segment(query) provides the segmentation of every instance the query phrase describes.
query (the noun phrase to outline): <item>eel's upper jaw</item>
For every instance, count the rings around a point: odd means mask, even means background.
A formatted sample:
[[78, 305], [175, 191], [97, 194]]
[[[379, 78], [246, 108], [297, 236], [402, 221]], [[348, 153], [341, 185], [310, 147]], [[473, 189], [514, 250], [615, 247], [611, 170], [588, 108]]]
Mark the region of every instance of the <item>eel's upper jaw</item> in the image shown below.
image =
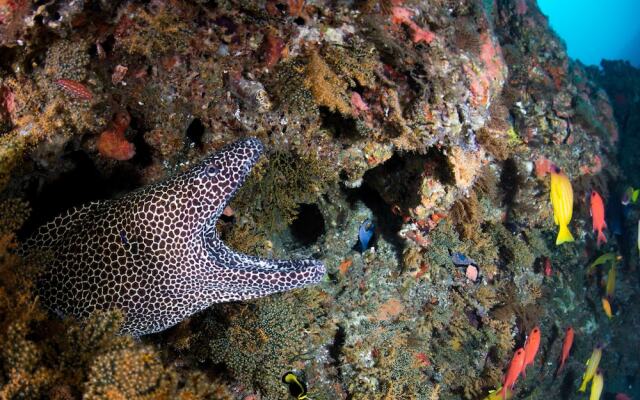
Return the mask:
[[243, 159], [239, 173], [239, 178], [232, 191], [230, 196], [226, 199], [225, 206], [230, 202], [249, 176], [252, 170], [264, 152], [265, 148], [261, 141], [259, 139], [251, 137], [249, 138], [243, 139], [232, 144], [235, 148], [234, 150], [242, 154], [241, 158]]
[[226, 193], [223, 197], [223, 201], [218, 204], [214, 213], [204, 220], [205, 230], [210, 237], [218, 220], [244, 183], [250, 174], [253, 168], [264, 152], [265, 148], [262, 142], [258, 139], [253, 137], [243, 139], [239, 140], [225, 147], [213, 156], [212, 159], [218, 159], [221, 163], [230, 165], [230, 171], [226, 172], [230, 176], [235, 174], [238, 178], [231, 185], [231, 190]]
[[250, 137], [236, 141], [222, 151], [228, 153], [230, 159], [242, 160], [240, 167], [238, 184], [235, 189], [238, 189], [244, 182], [250, 173], [252, 169], [258, 161], [265, 150], [264, 144], [258, 139], [254, 137]]

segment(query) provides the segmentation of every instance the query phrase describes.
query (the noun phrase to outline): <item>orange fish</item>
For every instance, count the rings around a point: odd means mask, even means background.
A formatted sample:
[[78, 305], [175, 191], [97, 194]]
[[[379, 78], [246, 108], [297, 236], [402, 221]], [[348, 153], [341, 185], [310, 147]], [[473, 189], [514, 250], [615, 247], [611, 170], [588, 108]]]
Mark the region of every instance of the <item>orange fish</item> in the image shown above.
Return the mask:
[[531, 332], [527, 338], [524, 349], [525, 353], [523, 366], [522, 369], [523, 376], [526, 377], [526, 369], [528, 365], [533, 365], [535, 357], [538, 351], [540, 343], [541, 334], [540, 330], [537, 325]]
[[612, 308], [608, 298], [604, 297], [602, 299], [602, 306], [605, 313], [609, 319], [612, 319], [613, 314], [612, 312]]
[[573, 343], [574, 337], [574, 330], [570, 325], [566, 330], [566, 332], [562, 347], [560, 362], [559, 368], [557, 372], [558, 374], [562, 370], [566, 361], [568, 357]]
[[523, 348], [520, 348], [516, 350], [511, 361], [504, 379], [503, 386], [500, 392], [502, 399], [506, 400], [508, 396], [508, 391], [511, 390], [512, 391], [515, 384], [520, 374], [523, 369], [525, 357], [525, 352]]
[[598, 233], [597, 239], [597, 243], [598, 247], [603, 243], [607, 242], [606, 236], [604, 235], [603, 231], [606, 227], [604, 203], [602, 198], [599, 193], [592, 189], [591, 196], [591, 208], [590, 212], [592, 217], [592, 221], [593, 231]]

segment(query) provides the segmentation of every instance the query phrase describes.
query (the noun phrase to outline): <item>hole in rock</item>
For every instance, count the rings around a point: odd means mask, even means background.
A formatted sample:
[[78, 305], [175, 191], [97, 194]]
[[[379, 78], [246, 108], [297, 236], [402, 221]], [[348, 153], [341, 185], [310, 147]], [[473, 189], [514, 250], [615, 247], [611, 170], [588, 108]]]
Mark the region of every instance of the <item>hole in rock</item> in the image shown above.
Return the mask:
[[330, 131], [336, 139], [353, 139], [359, 136], [357, 132], [356, 121], [355, 119], [349, 117], [345, 117], [339, 113], [330, 111], [327, 107], [320, 107], [320, 116], [322, 123], [322, 127]]
[[316, 204], [301, 204], [296, 218], [291, 224], [290, 229], [293, 236], [297, 241], [306, 246], [313, 244], [325, 233], [325, 224], [323, 216]]
[[334, 361], [334, 364], [337, 368], [340, 364], [340, 356], [346, 341], [346, 333], [345, 328], [338, 324], [337, 329], [335, 334], [333, 343], [328, 346], [329, 354]]
[[389, 207], [397, 206], [404, 212], [421, 204], [421, 186], [426, 178], [432, 177], [442, 184], [449, 185], [455, 184], [453, 173], [446, 157], [443, 153], [435, 149], [431, 149], [424, 155], [414, 153], [394, 154], [389, 160], [366, 172], [364, 176], [364, 183], [374, 189]]
[[515, 207], [516, 199], [520, 188], [522, 184], [522, 178], [519, 173], [517, 164], [515, 160], [510, 158], [504, 161], [499, 183], [499, 187], [503, 194], [503, 203], [507, 209], [507, 217], [511, 216], [513, 208]]
[[191, 142], [195, 144], [198, 148], [202, 147], [202, 137], [204, 133], [205, 129], [204, 125], [199, 118], [195, 118], [190, 124], [187, 129], [186, 135]]
[[43, 180], [34, 179], [26, 183], [25, 190], [25, 200], [29, 201], [32, 210], [30, 215], [20, 232], [20, 237], [27, 237], [39, 226], [68, 209], [92, 201], [113, 198], [116, 194], [130, 192], [141, 185], [138, 171], [127, 163], [118, 164], [107, 176], [102, 175], [87, 154], [81, 151], [74, 151], [64, 156], [62, 160], [70, 165], [69, 169], [56, 176], [45, 176]]
[[[368, 185], [366, 181], [359, 187], [354, 189], [346, 189], [347, 193], [347, 199], [353, 206], [357, 201], [361, 201], [365, 206], [371, 210], [373, 222], [375, 226], [375, 232], [369, 246], [375, 246], [379, 237], [383, 237], [385, 241], [396, 244], [401, 248], [401, 242], [398, 238], [397, 234], [402, 225], [402, 220], [400, 216], [392, 213], [391, 208], [374, 188]], [[359, 248], [357, 235], [353, 240], [355, 248]]]
[[144, 124], [142, 119], [134, 114], [135, 115], [131, 115], [131, 121], [128, 129], [136, 134], [129, 140], [134, 144], [136, 153], [131, 162], [143, 167], [147, 167], [153, 163], [152, 153], [152, 149], [144, 140], [144, 134], [148, 129]]

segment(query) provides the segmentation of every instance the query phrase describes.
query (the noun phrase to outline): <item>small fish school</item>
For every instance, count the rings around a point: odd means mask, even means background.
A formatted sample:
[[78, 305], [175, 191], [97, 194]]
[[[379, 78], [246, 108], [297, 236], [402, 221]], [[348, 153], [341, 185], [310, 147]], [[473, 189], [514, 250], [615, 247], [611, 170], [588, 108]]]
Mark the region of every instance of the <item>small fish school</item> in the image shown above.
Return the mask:
[[[554, 222], [559, 228], [556, 240], [556, 245], [573, 242], [574, 238], [569, 228], [573, 212], [573, 192], [570, 180], [559, 168], [554, 165], [548, 170], [551, 178], [550, 196], [554, 217]], [[534, 365], [541, 338], [541, 332], [539, 327], [535, 327], [527, 336], [524, 346], [516, 350], [506, 370], [501, 387], [491, 391], [484, 400], [506, 400], [514, 398], [514, 388], [520, 376], [526, 377], [526, 370], [529, 365]], [[614, 298], [617, 265], [623, 258], [612, 251], [599, 256], [586, 268], [586, 275], [590, 277], [599, 267], [607, 269], [605, 291], [602, 301], [602, 308], [608, 319], [612, 319], [614, 315], [611, 304]], [[578, 392], [590, 391], [589, 400], [599, 400], [604, 390], [604, 372], [599, 367], [604, 348], [603, 344], [597, 344], [587, 361]], [[598, 248], [608, 242], [604, 231], [607, 227], [605, 216], [605, 202], [601, 196], [596, 190], [592, 190], [589, 197], [593, 231], [596, 235], [596, 244]], [[556, 375], [561, 374], [569, 357], [574, 340], [574, 330], [570, 325], [565, 332]], [[640, 191], [629, 187], [622, 200], [623, 205], [637, 202]], [[544, 261], [544, 274], [549, 278], [552, 274], [551, 260], [547, 257]], [[638, 249], [640, 252], [640, 221], [638, 221]], [[616, 399], [629, 399], [625, 394], [618, 394]]]

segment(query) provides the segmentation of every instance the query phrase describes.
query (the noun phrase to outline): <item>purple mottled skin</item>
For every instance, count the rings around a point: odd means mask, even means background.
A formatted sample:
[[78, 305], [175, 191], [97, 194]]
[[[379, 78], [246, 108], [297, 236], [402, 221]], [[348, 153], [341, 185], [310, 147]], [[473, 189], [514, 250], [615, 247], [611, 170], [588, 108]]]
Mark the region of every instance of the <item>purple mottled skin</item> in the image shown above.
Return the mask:
[[118, 199], [94, 202], [69, 210], [43, 226], [25, 243], [24, 250], [44, 250], [51, 255], [49, 264], [38, 281], [38, 290], [45, 306], [59, 315], [72, 315], [81, 319], [97, 309], [121, 308], [127, 315], [121, 332], [138, 336], [164, 330], [214, 303], [252, 299], [317, 283], [325, 274], [325, 266], [317, 260], [274, 260], [257, 258], [232, 251], [220, 240], [215, 229], [216, 221], [244, 180], [264, 149], [259, 139], [249, 138], [231, 144], [205, 159], [186, 172]]

